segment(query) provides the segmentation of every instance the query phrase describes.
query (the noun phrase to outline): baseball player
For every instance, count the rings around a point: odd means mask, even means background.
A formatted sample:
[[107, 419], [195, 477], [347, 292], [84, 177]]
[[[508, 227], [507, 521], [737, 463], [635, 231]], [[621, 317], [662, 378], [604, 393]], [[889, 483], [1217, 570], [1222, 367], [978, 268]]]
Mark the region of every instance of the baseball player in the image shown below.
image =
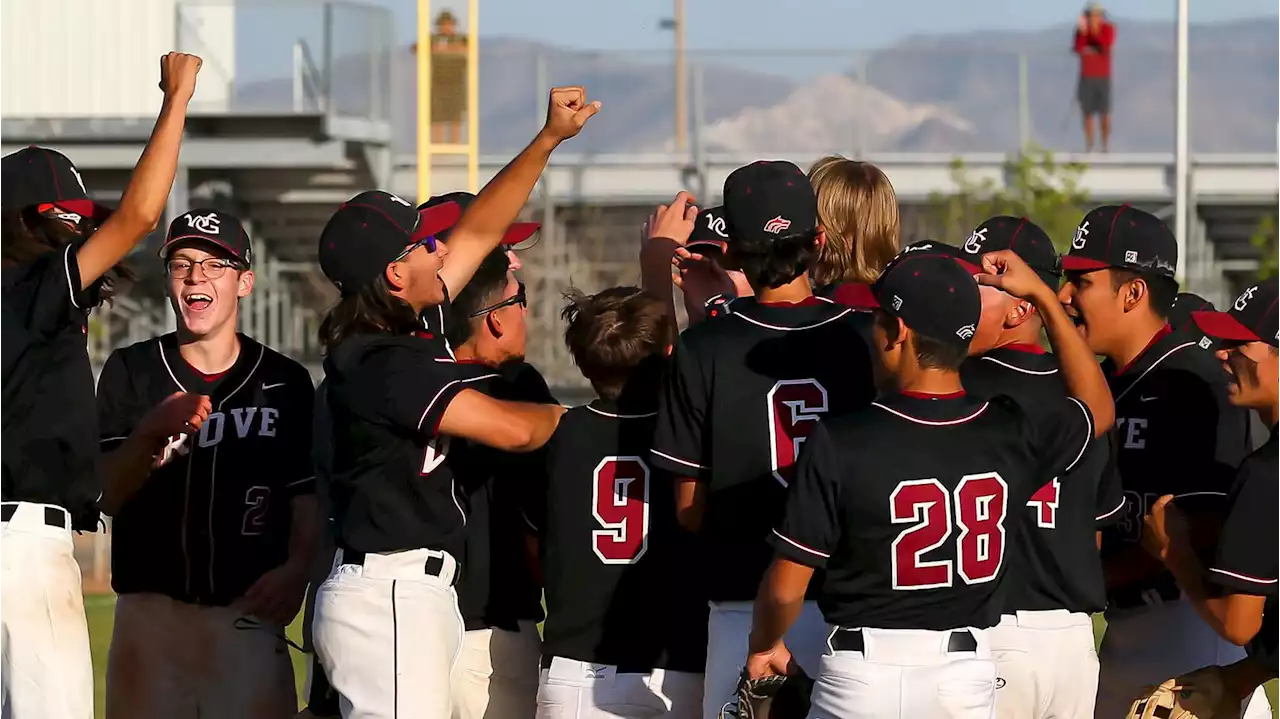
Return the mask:
[[[651, 456], [652, 467], [673, 473], [676, 478], [678, 515], [683, 526], [702, 535], [710, 609], [703, 716], [713, 719], [735, 695], [750, 626], [750, 603], [771, 555], [765, 540], [778, 518], [798, 453], [820, 418], [864, 406], [873, 396], [869, 350], [863, 337], [867, 316], [813, 296], [808, 275], [820, 239], [814, 194], [804, 174], [791, 163], [760, 161], [733, 171], [724, 184], [724, 211], [730, 237], [727, 264], [742, 270], [756, 295], [718, 303], [708, 311], [709, 318], [681, 334], [662, 394]], [[815, 673], [825, 630], [815, 604], [809, 603], [792, 636], [800, 666]]]
[[[1101, 668], [1095, 715], [1100, 719], [1122, 716], [1142, 688], [1206, 665], [1230, 663], [1244, 654], [1215, 635], [1182, 597], [1171, 575], [1145, 553], [1139, 544], [1143, 516], [1160, 495], [1175, 494], [1197, 526], [1210, 526], [1222, 520], [1219, 512], [1235, 468], [1250, 450], [1247, 410], [1233, 407], [1228, 400], [1227, 377], [1220, 363], [1190, 340], [1173, 334], [1166, 317], [1176, 295], [1177, 248], [1172, 234], [1154, 215], [1126, 206], [1101, 206], [1085, 215], [1062, 262], [1067, 276], [1059, 297], [1093, 352], [1106, 358], [1104, 366], [1116, 403], [1116, 460], [1126, 498], [1125, 517], [1103, 533], [1103, 556], [1108, 585], [1107, 631], [1099, 652]], [[1249, 713], [1268, 708], [1260, 692]]]
[[1205, 312], [1217, 311], [1211, 302], [1195, 294], [1181, 291], [1175, 298], [1169, 312], [1168, 322], [1172, 330], [1196, 342], [1199, 347], [1210, 352], [1214, 351], [1213, 340], [1203, 333], [1199, 329], [1192, 320], [1192, 313], [1200, 311]]
[[72, 531], [96, 531], [99, 522], [98, 429], [93, 409], [94, 381], [86, 346], [89, 311], [112, 293], [114, 281], [128, 274], [116, 266], [160, 222], [174, 176], [189, 101], [194, 91], [201, 60], [193, 55], [170, 53], [161, 58], [162, 107], [150, 139], [114, 214], [90, 201], [79, 171], [65, 156], [47, 148], [31, 147], [6, 156], [2, 160], [3, 314], [3, 480], [0, 484], [0, 535], [4, 536], [0, 577], [0, 712], [2, 716], [87, 719], [93, 716], [93, 674], [79, 568], [73, 556]]
[[297, 709], [292, 666], [282, 632], [301, 607], [318, 526], [311, 453], [313, 386], [306, 368], [236, 331], [239, 302], [254, 286], [251, 241], [237, 217], [211, 209], [194, 209], [172, 220], [161, 253], [177, 331], [115, 350], [102, 368], [98, 391], [98, 416], [103, 439], [104, 511], [113, 516], [112, 586], [118, 596], [108, 667], [107, 706], [108, 716], [170, 718], [210, 716], [282, 717]]
[[[1097, 530], [1121, 517], [1125, 498], [1111, 460], [1110, 434], [1092, 442], [1075, 467], [1063, 477], [1048, 477], [1021, 509], [1013, 508], [1011, 521], [1021, 524], [1009, 543], [1013, 571], [1000, 624], [988, 631], [992, 654], [998, 666], [997, 716], [1006, 719], [1087, 719], [1093, 716], [1099, 669], [1090, 615], [1106, 607], [1105, 588], [1097, 544]], [[1056, 356], [1040, 348], [1042, 318], [1031, 304], [992, 287], [981, 287], [982, 314], [960, 373], [966, 391], [977, 397], [1009, 396], [1030, 414], [1051, 406], [1067, 393]], [[1018, 255], [1051, 289], [1059, 286], [1058, 258], [1050, 239], [1039, 226], [1024, 218], [1000, 216], [980, 224], [958, 250], [961, 258], [976, 265], [984, 253], [1006, 249]]]
[[[545, 458], [542, 451], [523, 454], [507, 454], [481, 446], [454, 447], [458, 479], [469, 501], [462, 570], [457, 589], [465, 630], [461, 653], [453, 674], [453, 716], [458, 719], [480, 719], [485, 716], [530, 717], [535, 713], [541, 645], [537, 624], [543, 619], [540, 582], [536, 576], [523, 507], [534, 499], [529, 477], [539, 474]], [[526, 298], [524, 286], [510, 268], [510, 251], [500, 248], [489, 255], [449, 307], [448, 337], [457, 361], [490, 368], [500, 376], [472, 386], [498, 399], [554, 404], [555, 400], [538, 370], [523, 362], [526, 331]]]
[[693, 538], [679, 527], [670, 498], [674, 492], [670, 475], [652, 465], [648, 452], [655, 427], [658, 387], [669, 347], [668, 338], [673, 321], [658, 298], [631, 287], [615, 287], [589, 297], [573, 292], [563, 314], [569, 323], [564, 337], [576, 363], [599, 396], [592, 403], [569, 410], [549, 443], [543, 481], [548, 490], [543, 506], [532, 505], [530, 521], [541, 529], [548, 612], [537, 711], [539, 719], [603, 719], [607, 717], [667, 717], [690, 719], [701, 716], [708, 608], [697, 586], [701, 567], [685, 560]]
[[1006, 398], [982, 399], [966, 395], [959, 372], [981, 313], [979, 291], [971, 275], [950, 258], [907, 249], [886, 268], [873, 289], [882, 309], [875, 314], [874, 343], [881, 394], [871, 406], [846, 416], [826, 419], [814, 430], [800, 458], [784, 518], [771, 539], [777, 553], [760, 586], [746, 672], [752, 678], [794, 672], [794, 661], [782, 638], [796, 617], [816, 569], [825, 569], [817, 599], [831, 628], [812, 698], [811, 716], [856, 718], [991, 717], [998, 683], [985, 629], [999, 623], [1007, 581], [1015, 571], [1010, 543], [1019, 533], [1009, 510], [1020, 511], [1048, 477], [1064, 476], [1111, 423], [1112, 401], [1099, 367], [1059, 305], [1055, 293], [1015, 254], [1006, 250], [985, 255], [979, 280], [1032, 303], [1043, 318], [1068, 394], [1049, 397], [1037, 413], [1028, 413]]
[[[536, 139], [489, 184], [450, 234], [451, 247], [436, 243], [434, 233], [452, 227], [457, 207], [419, 211], [399, 197], [378, 191], [364, 192], [343, 205], [327, 223], [319, 242], [320, 267], [343, 295], [322, 326], [333, 460], [331, 498], [339, 551], [333, 572], [317, 592], [313, 632], [317, 655], [338, 695], [343, 717], [446, 716], [451, 712], [450, 676], [464, 633], [453, 585], [461, 552], [465, 515], [448, 456], [450, 438], [466, 439], [507, 451], [529, 451], [545, 443], [564, 408], [494, 400], [468, 386], [486, 376], [453, 362], [437, 362], [436, 345], [418, 335], [422, 313], [465, 285], [485, 256], [495, 249], [531, 191], [556, 145], [578, 133], [600, 104], [587, 102], [583, 88], [554, 88], [551, 93], [547, 123]], [[443, 255], [456, 253], [464, 260], [445, 264]]]
[[1248, 659], [1218, 670], [1230, 701], [1246, 700], [1259, 684], [1277, 676], [1276, 592], [1278, 576], [1277, 530], [1274, 511], [1279, 502], [1277, 478], [1280, 474], [1276, 427], [1280, 412], [1278, 385], [1280, 329], [1277, 324], [1277, 284], [1274, 280], [1249, 286], [1226, 312], [1196, 311], [1190, 316], [1199, 329], [1223, 345], [1216, 351], [1230, 376], [1229, 397], [1233, 405], [1253, 409], [1270, 429], [1269, 441], [1242, 461], [1230, 491], [1228, 515], [1211, 562], [1203, 562], [1189, 539], [1175, 499], [1167, 494], [1155, 503], [1146, 519], [1144, 545], [1173, 573], [1179, 587], [1202, 619], [1221, 637], [1248, 650]]

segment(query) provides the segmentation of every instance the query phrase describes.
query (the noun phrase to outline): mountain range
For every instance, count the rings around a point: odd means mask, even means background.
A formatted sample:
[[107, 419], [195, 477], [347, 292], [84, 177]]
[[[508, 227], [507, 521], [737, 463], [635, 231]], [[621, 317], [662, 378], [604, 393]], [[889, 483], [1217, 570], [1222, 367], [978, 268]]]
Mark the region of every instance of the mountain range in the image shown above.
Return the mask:
[[[1025, 57], [1026, 114], [1031, 121], [1030, 139], [1050, 148], [1083, 149], [1074, 95], [1078, 61], [1070, 49], [1072, 28], [1066, 25], [1033, 32], [990, 32], [911, 36], [884, 49], [868, 52], [787, 51], [690, 53], [690, 63], [701, 65], [702, 102], [690, 101], [701, 108], [703, 148], [712, 152], [921, 152], [1006, 151], [1016, 148], [1020, 138], [1019, 57]], [[481, 152], [505, 154], [520, 149], [540, 123], [545, 99], [539, 93], [536, 69], [541, 61], [548, 84], [581, 84], [606, 107], [574, 146], [579, 153], [659, 152], [673, 147], [673, 76], [670, 52], [630, 53], [563, 49], [516, 38], [485, 38], [481, 46]], [[1189, 36], [1191, 147], [1196, 152], [1276, 152], [1280, 86], [1276, 17], [1192, 26]], [[1113, 60], [1113, 152], [1169, 151], [1173, 146], [1175, 87], [1174, 27], [1169, 23], [1119, 21]], [[415, 64], [411, 48], [393, 53], [391, 107], [396, 152], [412, 153], [415, 143]], [[357, 108], [368, 89], [368, 58], [344, 56], [332, 61], [336, 105]], [[236, 103], [242, 108], [288, 106], [291, 81], [282, 78], [237, 86]]]

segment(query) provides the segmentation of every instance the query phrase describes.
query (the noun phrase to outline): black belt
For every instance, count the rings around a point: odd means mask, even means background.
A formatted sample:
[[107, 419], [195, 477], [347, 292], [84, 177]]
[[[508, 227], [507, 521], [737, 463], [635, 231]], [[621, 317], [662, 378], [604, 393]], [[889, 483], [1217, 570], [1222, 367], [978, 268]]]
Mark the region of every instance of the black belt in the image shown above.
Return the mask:
[[[435, 577], [439, 577], [444, 573], [445, 565], [443, 555], [432, 555], [427, 557], [424, 566], [424, 574]], [[343, 549], [342, 564], [364, 565], [367, 554], [361, 551]], [[450, 582], [451, 586], [456, 583], [458, 572], [455, 571]]]
[[1140, 588], [1128, 587], [1112, 591], [1109, 603], [1109, 608], [1118, 609], [1131, 609], [1159, 605], [1169, 602], [1177, 601], [1182, 596], [1179, 588], [1171, 581], [1159, 581], [1153, 586], [1148, 586]]
[[[865, 638], [861, 629], [836, 629], [830, 640], [831, 647], [834, 651], [865, 652]], [[946, 650], [948, 653], [959, 652], [977, 652], [977, 640], [972, 633], [966, 630], [951, 631]]]
[[[44, 525], [70, 530], [71, 526], [69, 513], [58, 507], [44, 506]], [[0, 506], [0, 521], [7, 522], [11, 521], [18, 508], [18, 503], [7, 503]]]

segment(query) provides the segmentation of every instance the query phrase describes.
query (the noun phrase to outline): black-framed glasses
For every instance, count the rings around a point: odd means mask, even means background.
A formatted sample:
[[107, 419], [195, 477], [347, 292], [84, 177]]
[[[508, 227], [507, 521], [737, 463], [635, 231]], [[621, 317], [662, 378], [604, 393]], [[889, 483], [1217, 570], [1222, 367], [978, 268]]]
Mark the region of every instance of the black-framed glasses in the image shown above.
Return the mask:
[[508, 306], [517, 305], [527, 309], [526, 287], [522, 281], [518, 281], [518, 288], [516, 294], [495, 304], [476, 311], [468, 315], [469, 318], [479, 317], [493, 312]]
[[430, 235], [422, 238], [405, 247], [403, 251], [395, 258], [395, 262], [401, 261], [419, 247], [425, 247], [428, 252], [434, 253], [437, 248], [437, 241], [434, 235]]
[[169, 275], [175, 279], [185, 279], [191, 276], [194, 266], [200, 266], [202, 274], [209, 279], [218, 279], [229, 269], [237, 268], [237, 263], [221, 258], [208, 258], [198, 261], [183, 258], [167, 260], [166, 269]]

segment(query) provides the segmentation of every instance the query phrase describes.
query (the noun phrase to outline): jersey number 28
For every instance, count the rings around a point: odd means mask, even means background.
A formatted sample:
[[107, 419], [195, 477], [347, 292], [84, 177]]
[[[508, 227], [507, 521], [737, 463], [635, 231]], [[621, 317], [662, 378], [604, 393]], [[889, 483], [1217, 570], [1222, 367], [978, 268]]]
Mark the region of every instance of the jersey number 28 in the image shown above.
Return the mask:
[[593, 478], [592, 513], [600, 528], [592, 531], [593, 551], [604, 564], [632, 564], [643, 556], [647, 548], [649, 524], [649, 485], [650, 471], [647, 465], [639, 456], [607, 456], [595, 467]]
[[[898, 534], [891, 546], [892, 587], [896, 590], [916, 590], [953, 586], [953, 572], [958, 574], [965, 584], [987, 583], [997, 576], [1002, 564], [1005, 546], [1005, 530], [1003, 523], [1007, 510], [1007, 484], [997, 472], [965, 475], [950, 493], [936, 478], [902, 481], [890, 494], [890, 514], [892, 524], [913, 524]], [[944, 545], [953, 535], [953, 521], [959, 532], [956, 537], [955, 562], [949, 559], [925, 560], [924, 555]]]

